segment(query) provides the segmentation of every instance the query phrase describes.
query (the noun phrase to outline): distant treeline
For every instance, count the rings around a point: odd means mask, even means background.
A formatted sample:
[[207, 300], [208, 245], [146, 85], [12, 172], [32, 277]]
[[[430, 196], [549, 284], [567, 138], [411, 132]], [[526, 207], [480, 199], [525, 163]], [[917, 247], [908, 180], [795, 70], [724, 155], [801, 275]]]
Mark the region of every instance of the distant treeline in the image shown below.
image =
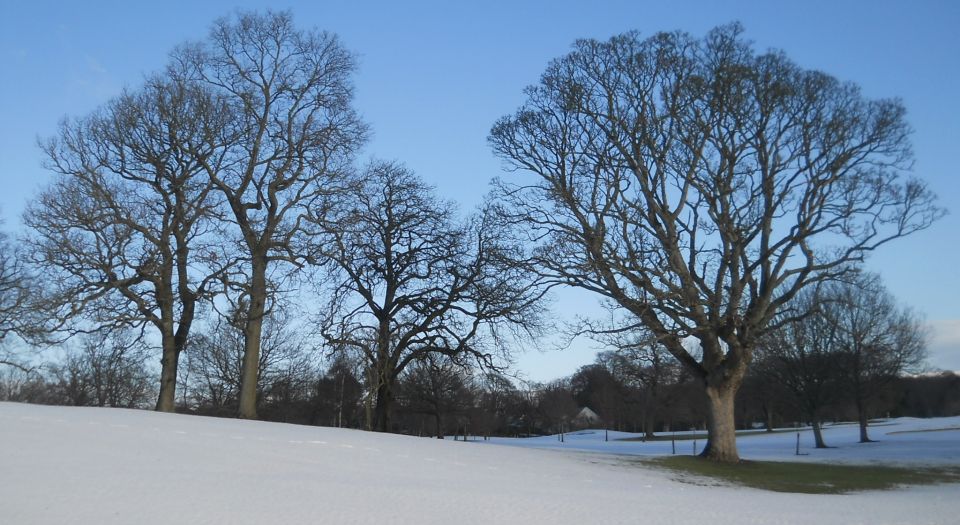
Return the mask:
[[[638, 373], [653, 374], [651, 368], [629, 370], [617, 352], [606, 352], [571, 376], [544, 383], [521, 383], [502, 374], [485, 372], [441, 358], [418, 363], [400, 378], [390, 431], [421, 436], [452, 435], [519, 436], [540, 435], [587, 427], [653, 434], [673, 430], [703, 429], [706, 416], [702, 387], [676, 363], [663, 365], [655, 387], [638, 379]], [[153, 408], [156, 379], [147, 362], [148, 353], [119, 339], [95, 345], [90, 338], [62, 360], [30, 371], [8, 368], [0, 380], [0, 400], [59, 405]], [[273, 347], [261, 371], [258, 413], [266, 420], [311, 425], [365, 428], [369, 427], [371, 405], [370, 388], [359, 364], [340, 359], [320, 367], [307, 347], [295, 345]], [[236, 413], [243, 338], [233, 338], [233, 346], [212, 344], [213, 338], [202, 338], [208, 345], [193, 348], [180, 376], [178, 412], [233, 418]], [[939, 417], [960, 415], [960, 374], [946, 371], [896, 377], [870, 402], [869, 417]], [[736, 416], [737, 428], [775, 428], [810, 424], [801, 400], [761, 366], [755, 366], [738, 394]], [[857, 420], [855, 402], [841, 396], [820, 411], [822, 422]], [[576, 417], [585, 406], [593, 410], [600, 420]]]

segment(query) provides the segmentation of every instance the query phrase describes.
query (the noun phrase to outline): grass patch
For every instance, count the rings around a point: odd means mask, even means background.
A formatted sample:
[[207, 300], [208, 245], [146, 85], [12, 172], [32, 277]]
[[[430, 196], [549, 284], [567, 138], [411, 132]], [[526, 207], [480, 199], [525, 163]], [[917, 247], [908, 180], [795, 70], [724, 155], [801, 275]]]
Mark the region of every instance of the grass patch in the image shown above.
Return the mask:
[[[617, 439], [617, 441], [634, 442], [643, 442], [641, 441], [654, 442], [670, 441], [673, 439], [680, 441], [704, 440], [708, 437], [705, 431], [701, 433], [687, 433], [674, 435], [667, 433], [655, 434], [654, 436], [645, 438], [641, 436], [637, 437], [623, 438]], [[736, 433], [737, 437], [756, 435], [766, 435], [778, 433], [795, 433], [798, 429], [783, 428], [785, 429], [776, 429], [772, 431], [768, 431], [764, 429], [748, 430], [738, 430]]]
[[[653, 436], [645, 438], [641, 436], [635, 437], [617, 439], [617, 441], [635, 442], [652, 441], [669, 441], [674, 440], [679, 441], [704, 440], [708, 437], [706, 431], [701, 432], [678, 434], [675, 436], [669, 432], [660, 433]], [[761, 428], [762, 429], [736, 430], [737, 437], [757, 435], [764, 435], [784, 433], [791, 433], [811, 431], [812, 427], [806, 426], [799, 428], [789, 427], [777, 428], [771, 431]], [[842, 422], [840, 423], [826, 423], [821, 427], [824, 432], [837, 427], [858, 425], [854, 422]], [[870, 421], [869, 428], [888, 426], [893, 424], [879, 419], [877, 422]], [[905, 432], [920, 432], [918, 431], [902, 431]], [[890, 434], [899, 433], [897, 432], [891, 432]]]
[[706, 439], [707, 435], [706, 433], [689, 434], [684, 434], [673, 437], [669, 434], [659, 434], [649, 437], [640, 437], [620, 438], [615, 441], [634, 442], [650, 442], [671, 441], [671, 439], [675, 439], [677, 441], [690, 441], [695, 439], [700, 440]]
[[744, 461], [738, 464], [723, 464], [693, 456], [667, 456], [643, 461], [679, 474], [678, 480], [698, 484], [732, 484], [778, 492], [817, 494], [842, 494], [861, 491], [890, 489], [902, 486], [960, 482], [960, 467], [899, 467], [786, 462]]

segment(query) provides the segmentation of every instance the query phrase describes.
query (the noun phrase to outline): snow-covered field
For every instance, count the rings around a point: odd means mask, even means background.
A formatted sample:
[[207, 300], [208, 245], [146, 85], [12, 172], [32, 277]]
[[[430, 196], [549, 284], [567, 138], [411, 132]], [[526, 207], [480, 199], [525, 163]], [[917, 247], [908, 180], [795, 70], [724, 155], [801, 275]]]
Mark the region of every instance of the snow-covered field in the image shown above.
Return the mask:
[[[830, 449], [815, 449], [812, 431], [808, 429], [799, 430], [801, 455], [797, 455], [797, 431], [779, 428], [777, 433], [752, 433], [738, 437], [738, 450], [744, 459], [786, 461], [803, 461], [859, 464], [960, 465], [960, 417], [930, 419], [900, 418], [877, 422], [871, 425], [868, 430], [872, 443], [859, 443], [859, 426], [855, 423], [827, 425], [823, 428], [824, 440]], [[554, 436], [519, 439], [493, 438], [489, 443], [536, 448], [623, 455], [655, 456], [672, 454], [671, 441], [622, 441], [623, 438], [639, 438], [640, 434], [609, 431], [609, 441], [605, 441], [604, 430], [586, 430], [565, 434], [563, 444]], [[676, 440], [676, 454], [693, 454], [694, 444], [700, 452], [705, 443], [702, 439], [695, 442], [687, 440]], [[678, 438], [685, 433], [677, 432]]]
[[[960, 512], [960, 491], [956, 485], [916, 487], [893, 491], [837, 496], [782, 494], [743, 488], [699, 486], [672, 481], [671, 475], [604, 452], [646, 454], [669, 452], [670, 443], [604, 443], [602, 431], [571, 436], [563, 446], [549, 438], [522, 441], [523, 447], [497, 446], [333, 429], [111, 409], [53, 407], [0, 403], [0, 524], [76, 524], [413, 523], [474, 524], [545, 523], [549, 524], [674, 523], [748, 524], [753, 523], [955, 523]], [[960, 430], [890, 434], [897, 431], [960, 427], [960, 418], [932, 420], [898, 420], [872, 430], [879, 443], [855, 446], [843, 436], [856, 431], [841, 427], [828, 429], [825, 437], [840, 448], [799, 458], [830, 462], [852, 458], [867, 461], [959, 462]], [[790, 459], [796, 438], [793, 433], [740, 439], [743, 457]], [[538, 450], [530, 446], [584, 450], [588, 453]], [[692, 443], [680, 442], [678, 452]], [[516, 440], [495, 440], [515, 445]]]

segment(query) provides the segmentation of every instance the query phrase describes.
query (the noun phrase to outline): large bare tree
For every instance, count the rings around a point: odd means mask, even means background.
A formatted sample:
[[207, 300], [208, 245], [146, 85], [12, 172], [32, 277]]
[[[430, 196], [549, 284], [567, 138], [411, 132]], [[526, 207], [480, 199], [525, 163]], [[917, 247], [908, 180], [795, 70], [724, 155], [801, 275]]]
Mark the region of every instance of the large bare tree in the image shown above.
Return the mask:
[[224, 165], [204, 165], [207, 176], [225, 199], [244, 265], [245, 277], [239, 283], [245, 306], [245, 347], [238, 415], [243, 418], [256, 418], [257, 376], [263, 319], [269, 307], [270, 273], [275, 270], [280, 280], [284, 264], [302, 265], [304, 253], [298, 249], [303, 217], [323, 197], [335, 191], [337, 182], [366, 136], [366, 128], [351, 107], [352, 89], [350, 77], [355, 68], [354, 56], [345, 50], [335, 35], [315, 30], [297, 30], [289, 13], [243, 13], [216, 21], [206, 41], [181, 47], [174, 55], [175, 65], [191, 72], [192, 77], [230, 104], [232, 140], [223, 147]]
[[156, 410], [173, 412], [178, 363], [200, 303], [209, 296], [210, 286], [222, 277], [226, 262], [211, 255], [216, 242], [215, 201], [211, 183], [204, 174], [204, 166], [221, 166], [222, 158], [218, 147], [227, 125], [225, 106], [220, 101], [195, 85], [159, 76], [148, 80], [142, 89], [122, 95], [88, 117], [62, 123], [58, 135], [41, 144], [47, 156], [47, 167], [59, 176], [26, 211], [24, 221], [31, 231], [25, 240], [31, 249], [31, 259], [45, 279], [48, 296], [42, 297], [52, 322], [49, 328], [73, 333], [110, 328], [153, 326], [159, 334], [162, 351], [160, 387]]
[[[820, 72], [802, 69], [779, 52], [755, 53], [736, 24], [715, 29], [699, 40], [683, 33], [660, 33], [646, 39], [630, 32], [605, 41], [579, 40], [570, 54], [550, 64], [539, 83], [526, 89], [527, 100], [517, 113], [497, 121], [488, 140], [510, 168], [535, 175], [526, 181], [499, 185], [506, 218], [527, 227], [536, 246], [531, 255], [546, 280], [597, 292], [634, 316], [703, 384], [709, 404], [707, 457], [724, 462], [738, 462], [734, 422], [734, 397], [752, 358], [754, 346], [772, 318], [805, 286], [842, 275], [849, 265], [885, 243], [928, 227], [941, 213], [924, 183], [905, 176], [911, 165], [910, 131], [902, 104], [896, 100], [867, 100], [857, 87]], [[699, 346], [690, 352], [683, 342], [691, 337]]]
[[506, 263], [517, 256], [508, 240], [499, 236], [494, 223], [481, 216], [465, 222], [457, 220], [452, 205], [435, 197], [434, 191], [408, 170], [394, 164], [374, 163], [363, 173], [350, 194], [337, 204], [334, 220], [316, 222], [318, 259], [331, 260], [333, 267], [328, 280], [331, 302], [321, 315], [321, 332], [332, 348], [354, 349], [365, 357], [375, 398], [372, 428], [387, 432], [396, 379], [411, 363], [439, 353], [458, 360], [473, 359], [494, 368], [510, 340], [503, 331], [513, 329], [521, 335], [537, 330], [538, 300], [543, 291], [531, 283], [524, 269]]

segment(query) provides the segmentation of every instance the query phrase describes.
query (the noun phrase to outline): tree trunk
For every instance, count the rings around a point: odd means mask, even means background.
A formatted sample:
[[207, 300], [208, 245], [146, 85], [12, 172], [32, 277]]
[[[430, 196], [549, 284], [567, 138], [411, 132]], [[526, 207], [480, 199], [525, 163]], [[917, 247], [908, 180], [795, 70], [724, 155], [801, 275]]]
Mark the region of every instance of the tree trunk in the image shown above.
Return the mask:
[[161, 412], [174, 412], [175, 408], [175, 395], [179, 355], [179, 350], [172, 334], [162, 334], [162, 341], [161, 377], [159, 394], [155, 409]]
[[266, 256], [255, 257], [252, 269], [248, 308], [245, 329], [245, 341], [243, 357], [239, 398], [238, 417], [245, 419], [257, 419], [257, 396], [259, 373], [261, 334], [267, 293], [266, 282]]
[[392, 403], [392, 393], [388, 384], [380, 384], [377, 389], [376, 403], [374, 409], [374, 430], [380, 432], [389, 432], [389, 413]]
[[392, 388], [396, 375], [394, 370], [395, 364], [391, 357], [390, 317], [384, 316], [379, 318], [376, 345], [376, 359], [372, 365], [373, 372], [372, 376], [376, 382], [376, 396], [374, 410], [374, 419], [373, 430], [380, 432], [389, 432], [389, 414], [392, 403]]
[[736, 446], [736, 440], [734, 412], [734, 400], [738, 385], [731, 381], [727, 381], [718, 386], [707, 385], [706, 392], [708, 401], [707, 412], [707, 425], [708, 437], [706, 446], [700, 456], [714, 461], [728, 463], [736, 463], [740, 460]]
[[[170, 412], [175, 412], [175, 397], [178, 375], [179, 357], [186, 347], [188, 337], [194, 317], [196, 301], [196, 297], [185, 287], [180, 290], [180, 302], [182, 307], [176, 331], [173, 330], [173, 312], [172, 307], [168, 309], [161, 308], [161, 316], [171, 321], [161, 321], [160, 327], [162, 352], [160, 389], [155, 411]], [[172, 292], [167, 294], [169, 298], [173, 296]]]
[[815, 440], [815, 447], [819, 449], [829, 448], [825, 443], [823, 439], [822, 434], [821, 422], [818, 416], [814, 416], [812, 419], [812, 427]]
[[655, 437], [655, 411], [648, 407], [645, 411], [644, 418], [644, 439], [650, 438], [651, 439]]
[[856, 404], [858, 413], [859, 431], [860, 437], [859, 442], [862, 443], [872, 442], [868, 435], [868, 420], [867, 413], [863, 401], [858, 399]]
[[442, 423], [441, 416], [438, 410], [434, 415], [435, 419], [436, 431], [436, 436], [439, 440], [444, 438], [442, 428]]

